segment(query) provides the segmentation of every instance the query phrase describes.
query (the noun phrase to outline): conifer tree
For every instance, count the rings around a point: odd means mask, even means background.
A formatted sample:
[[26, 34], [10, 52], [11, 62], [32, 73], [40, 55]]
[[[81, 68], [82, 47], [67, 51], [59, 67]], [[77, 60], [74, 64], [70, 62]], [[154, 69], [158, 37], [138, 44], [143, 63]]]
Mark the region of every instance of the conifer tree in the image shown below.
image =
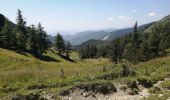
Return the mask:
[[33, 25], [31, 25], [30, 29], [29, 27], [30, 41], [30, 48], [33, 54], [38, 55], [39, 49], [38, 39], [37, 30], [35, 26]]
[[14, 37], [13, 38], [12, 28], [8, 21], [5, 21], [5, 25], [2, 30], [2, 36], [3, 44], [5, 48], [10, 49], [12, 48], [13, 41], [12, 41]]
[[24, 19], [22, 15], [22, 13], [20, 9], [18, 9], [17, 16], [16, 21], [17, 19], [17, 29], [18, 33], [17, 31], [18, 35], [17, 33], [18, 37], [18, 42], [17, 40], [18, 43], [17, 44], [18, 48], [22, 50], [26, 50], [27, 46], [27, 38], [28, 40], [27, 35], [26, 24], [26, 20], [25, 22]]
[[45, 31], [44, 32], [43, 28], [39, 22], [38, 26], [37, 31], [38, 38], [37, 36], [38, 41], [39, 53], [42, 57], [42, 53], [46, 51], [48, 47], [47, 40], [47, 35]]
[[60, 33], [58, 33], [55, 38], [55, 45], [60, 55], [64, 53], [65, 51], [65, 47], [64, 40], [61, 34], [60, 36]]
[[70, 58], [70, 55], [69, 54], [71, 49], [71, 45], [69, 41], [68, 41], [66, 45], [66, 57], [69, 58]]
[[121, 50], [120, 41], [121, 40], [117, 39], [113, 41], [113, 44], [111, 52], [111, 58], [113, 62], [118, 63], [118, 62], [121, 58], [122, 54]]

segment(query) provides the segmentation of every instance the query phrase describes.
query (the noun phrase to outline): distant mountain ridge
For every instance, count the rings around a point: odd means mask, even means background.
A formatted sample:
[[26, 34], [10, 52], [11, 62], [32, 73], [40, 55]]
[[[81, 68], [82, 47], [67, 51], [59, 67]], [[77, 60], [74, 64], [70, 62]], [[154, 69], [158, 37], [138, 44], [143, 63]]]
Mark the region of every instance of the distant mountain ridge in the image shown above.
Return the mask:
[[[89, 40], [101, 40], [105, 41], [110, 40], [114, 40], [114, 39], [122, 36], [128, 33], [133, 32], [133, 27], [129, 28], [127, 28], [115, 30], [112, 29], [111, 31], [111, 29], [109, 30], [93, 31], [87, 31], [78, 33], [70, 38], [68, 39], [71, 43], [73, 45], [79, 45]], [[137, 29], [142, 30], [148, 27], [153, 24], [155, 23], [153, 22], [151, 23], [146, 24], [139, 26], [139, 28]]]
[[108, 32], [102, 31], [98, 31], [94, 32], [84, 32], [80, 33], [77, 35], [72, 39], [70, 41], [73, 45], [77, 45], [82, 44], [82, 43], [91, 39], [99, 40], [103, 40], [102, 39], [107, 33], [108, 35]]
[[[106, 39], [104, 40], [113, 40], [124, 35], [128, 33], [133, 32], [133, 27], [129, 28], [127, 28], [118, 30], [111, 32], [110, 31], [110, 36]], [[150, 26], [154, 24], [156, 22], [152, 22], [152, 23], [145, 24], [138, 27], [139, 30], [141, 30], [145, 29]]]

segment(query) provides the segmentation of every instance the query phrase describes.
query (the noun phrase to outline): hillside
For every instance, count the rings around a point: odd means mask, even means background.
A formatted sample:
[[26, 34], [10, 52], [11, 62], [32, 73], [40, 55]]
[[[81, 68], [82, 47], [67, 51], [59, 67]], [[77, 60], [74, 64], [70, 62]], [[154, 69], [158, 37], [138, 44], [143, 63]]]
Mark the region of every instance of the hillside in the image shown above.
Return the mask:
[[[77, 61], [77, 55], [76, 52], [72, 52], [71, 57], [76, 60], [76, 62], [71, 62], [64, 59], [59, 56], [55, 53], [49, 52], [45, 54], [48, 59], [40, 60], [29, 54], [20, 54], [13, 51], [6, 50], [4, 49], [0, 49], [0, 78], [0, 97], [4, 99], [4, 97], [9, 99], [13, 97], [17, 94], [33, 96], [34, 97], [39, 95], [36, 94], [40, 94], [45, 98], [48, 96], [54, 98], [59, 98], [59, 94], [64, 90], [64, 91], [76, 86], [89, 85], [96, 84], [96, 82], [99, 84], [110, 84], [114, 84], [118, 88], [117, 86], [119, 82], [123, 82], [123, 84], [130, 84], [126, 82], [132, 82], [135, 80], [147, 80], [152, 83], [141, 83], [142, 85], [149, 84], [154, 84], [158, 81], [169, 77], [169, 68], [170, 56], [154, 59], [144, 63], [140, 63], [136, 65], [127, 64], [130, 70], [132, 70], [137, 74], [127, 77], [117, 76], [121, 68], [121, 64], [114, 67], [114, 68], [110, 66], [110, 64], [107, 59], [88, 59], [80, 61]], [[106, 71], [102, 72], [103, 68], [102, 66], [106, 66]], [[61, 78], [61, 75], [64, 75], [65, 78]], [[106, 81], [108, 77], [110, 81]], [[63, 69], [64, 73], [60, 70]], [[143, 88], [138, 88], [141, 90]], [[169, 52], [169, 50], [166, 51]]]
[[[1, 93], [0, 94], [0, 98], [6, 94], [8, 92], [8, 96], [12, 95], [18, 92], [22, 93], [24, 91], [21, 89], [31, 87], [42, 82], [46, 84], [46, 82], [50, 82], [51, 86], [53, 84], [60, 85], [58, 84], [63, 84], [61, 77], [60, 79], [61, 69], [63, 69], [65, 77], [75, 75], [76, 72], [79, 76], [80, 71], [81, 72], [80, 77], [86, 75], [86, 74], [91, 75], [96, 74], [93, 72], [97, 71], [98, 67], [109, 64], [108, 60], [106, 59], [98, 59], [90, 60], [90, 59], [79, 61], [78, 53], [74, 52], [71, 53], [71, 58], [76, 62], [66, 60], [60, 56], [54, 51], [55, 52], [50, 51], [46, 54], [44, 56], [41, 60], [28, 53], [23, 53], [21, 54], [14, 51], [7, 50], [3, 49], [0, 49], [0, 89]], [[30, 88], [23, 93], [27, 93], [31, 91]]]
[[[161, 30], [162, 28], [164, 28], [164, 27], [168, 27], [168, 25], [167, 24], [169, 24], [170, 23], [170, 15], [166, 16], [163, 18], [155, 23], [155, 24], [152, 25], [145, 30], [146, 33], [151, 33], [155, 28], [157, 28]], [[167, 26], [166, 25], [167, 25]], [[165, 28], [166, 29], [166, 28]], [[168, 28], [167, 29], [168, 29]]]
[[[125, 35], [131, 32], [133, 32], [133, 27], [131, 28], [127, 28], [118, 30], [111, 32], [110, 33], [110, 34], [108, 38], [105, 40], [113, 40], [120, 37]], [[143, 30], [154, 24], [154, 22], [146, 24], [145, 24], [138, 27], [139, 30]]]
[[77, 36], [73, 37], [74, 38], [69, 41], [74, 45], [80, 45], [82, 43], [91, 39], [100, 40], [106, 35], [108, 34], [108, 33], [104, 31], [100, 31], [92, 32], [94, 31], [90, 32], [92, 31], [89, 32], [77, 33], [81, 35], [75, 35]]
[[82, 43], [81, 45], [77, 45], [73, 46], [73, 50], [74, 49], [78, 51], [83, 47], [84, 47], [89, 44], [94, 45], [96, 45], [98, 47], [110, 45], [111, 41], [97, 40], [91, 39], [87, 41]]

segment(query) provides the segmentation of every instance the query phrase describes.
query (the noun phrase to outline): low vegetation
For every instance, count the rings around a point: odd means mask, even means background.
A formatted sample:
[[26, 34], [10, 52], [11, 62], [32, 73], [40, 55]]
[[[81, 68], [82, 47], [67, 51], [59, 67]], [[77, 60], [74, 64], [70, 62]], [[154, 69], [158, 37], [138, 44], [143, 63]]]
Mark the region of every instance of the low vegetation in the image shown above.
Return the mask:
[[[52, 52], [48, 52], [45, 56], [55, 59], [54, 61], [47, 61], [36, 58], [32, 55], [28, 53], [22, 54], [17, 53], [13, 51], [2, 49], [0, 49], [1, 60], [0, 58], [1, 65], [0, 70], [1, 68], [0, 78], [1, 76], [0, 83], [0, 96], [5, 98], [7, 93], [9, 98], [10, 98], [18, 94], [22, 95], [26, 95], [34, 93], [40, 94], [44, 92], [49, 93], [54, 93], [58, 99], [59, 94], [74, 88], [79, 87], [83, 89], [89, 89], [93, 91], [97, 91], [104, 92], [103, 90], [109, 91], [111, 89], [107, 90], [108, 85], [120, 83], [128, 84], [126, 85], [134, 91], [136, 94], [138, 90], [137, 82], [142, 85], [146, 87], [150, 87], [158, 81], [170, 76], [170, 56], [155, 59], [135, 65], [126, 63], [126, 68], [124, 64], [118, 64], [112, 67], [111, 68], [112, 64], [108, 60], [103, 58], [97, 59], [88, 59], [79, 61], [79, 60], [77, 55], [75, 51], [70, 54], [73, 59], [75, 59], [75, 62], [71, 62], [62, 58], [61, 56], [57, 55]], [[100, 88], [95, 88], [99, 86]], [[114, 85], [113, 89], [114, 91]], [[62, 78], [61, 76], [62, 73]], [[166, 86], [168, 85], [163, 85]]]

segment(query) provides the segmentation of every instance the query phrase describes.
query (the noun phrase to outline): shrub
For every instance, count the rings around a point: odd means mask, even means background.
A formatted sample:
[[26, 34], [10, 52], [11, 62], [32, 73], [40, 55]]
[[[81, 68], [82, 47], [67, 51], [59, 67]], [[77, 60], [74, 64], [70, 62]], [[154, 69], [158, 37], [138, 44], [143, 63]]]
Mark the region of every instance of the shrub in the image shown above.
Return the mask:
[[156, 86], [151, 88], [150, 87], [149, 92], [152, 93], [156, 94], [161, 92], [161, 89], [158, 87]]
[[138, 86], [136, 81], [131, 81], [133, 82], [127, 82], [127, 86], [133, 90], [134, 89], [138, 89]]
[[136, 75], [136, 73], [128, 68], [126, 65], [122, 65], [121, 72], [120, 70], [120, 75], [121, 77], [134, 76]]
[[165, 88], [170, 89], [170, 79], [169, 81], [165, 81], [165, 82], [161, 84], [163, 88]]
[[84, 90], [88, 92], [90, 91], [96, 93], [98, 92], [104, 94], [108, 94], [114, 92], [118, 91], [117, 90], [114, 84], [110, 82], [107, 82], [103, 81], [105, 82], [101, 81], [97, 81], [93, 82], [85, 83], [80, 83], [80, 84], [71, 88], [67, 90], [62, 91], [60, 94], [61, 95], [68, 95], [70, 90], [73, 91], [75, 90], [73, 89], [77, 89], [76, 88]]
[[153, 86], [153, 82], [149, 79], [146, 77], [139, 77], [138, 80], [139, 84], [140, 84], [146, 88], [152, 87]]

